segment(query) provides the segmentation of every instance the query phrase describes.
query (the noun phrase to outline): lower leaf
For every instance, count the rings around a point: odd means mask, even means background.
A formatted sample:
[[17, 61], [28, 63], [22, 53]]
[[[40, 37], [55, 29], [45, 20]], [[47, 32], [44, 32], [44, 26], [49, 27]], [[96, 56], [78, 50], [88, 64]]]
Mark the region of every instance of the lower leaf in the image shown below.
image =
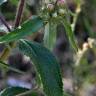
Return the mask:
[[56, 59], [53, 55], [48, 49], [41, 45], [37, 43], [28, 41], [26, 40], [21, 40], [19, 43], [19, 49], [25, 54], [30, 57], [36, 68], [38, 73], [40, 76], [43, 86], [44, 92], [45, 92], [47, 96], [63, 96], [63, 87], [62, 80], [60, 72], [60, 67]]

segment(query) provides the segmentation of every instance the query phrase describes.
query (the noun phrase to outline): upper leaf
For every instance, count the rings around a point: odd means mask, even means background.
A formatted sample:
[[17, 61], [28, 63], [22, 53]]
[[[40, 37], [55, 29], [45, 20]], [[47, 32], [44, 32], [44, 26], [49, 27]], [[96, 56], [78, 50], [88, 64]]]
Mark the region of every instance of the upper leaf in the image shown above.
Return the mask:
[[63, 96], [62, 80], [60, 72], [60, 67], [56, 59], [48, 49], [37, 43], [26, 41], [28, 40], [20, 40], [19, 45], [19, 49], [23, 52], [28, 56], [30, 56], [30, 57], [36, 68], [39, 75], [40, 75], [41, 81], [42, 81], [44, 90], [47, 96]]
[[24, 37], [25, 36], [32, 34], [33, 32], [37, 32], [43, 25], [44, 23], [41, 18], [36, 16], [32, 16], [32, 18], [31, 18], [23, 24], [13, 31], [1, 37], [0, 38], [0, 43], [3, 43], [12, 41], [20, 39]]
[[7, 1], [8, 0], [0, 0], [0, 5]]

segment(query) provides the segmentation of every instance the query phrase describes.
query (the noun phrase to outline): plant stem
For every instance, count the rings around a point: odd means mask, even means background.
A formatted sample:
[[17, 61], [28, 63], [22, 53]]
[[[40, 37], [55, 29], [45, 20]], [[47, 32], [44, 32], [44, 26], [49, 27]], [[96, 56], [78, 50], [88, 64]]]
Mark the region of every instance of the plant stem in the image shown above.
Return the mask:
[[9, 26], [1, 14], [0, 13], [0, 18], [1, 22], [5, 25], [8, 30], [8, 31], [12, 31], [11, 30]]
[[[1, 14], [0, 13], [0, 18], [1, 22], [5, 25], [9, 32], [11, 31], [11, 30], [9, 26]], [[5, 58], [6, 54], [7, 56], [8, 51], [6, 50], [10, 50], [6, 48], [5, 50], [4, 48], [4, 51], [2, 55], [1, 56], [0, 60], [3, 60], [1, 59]], [[6, 52], [5, 53], [5, 51], [6, 51]], [[5, 55], [5, 56], [4, 57], [4, 55]]]
[[[14, 28], [18, 27], [21, 21], [24, 7], [25, 3], [25, 0], [20, 0], [19, 3], [19, 4], [16, 15], [15, 23]], [[5, 48], [2, 54], [0, 59], [2, 60], [6, 60], [6, 59], [9, 55], [10, 51], [9, 48]], [[15, 47], [16, 43], [17, 42], [11, 42], [10, 47], [13, 48]]]
[[22, 17], [24, 7], [25, 3], [25, 0], [21, 0], [19, 3], [19, 7], [18, 7], [16, 16], [14, 28], [18, 27], [20, 25]]
[[72, 28], [73, 33], [74, 32], [76, 24], [79, 14], [81, 11], [81, 4], [78, 4], [76, 9], [74, 19], [73, 17], [73, 22], [71, 26]]
[[9, 69], [20, 74], [23, 74], [26, 73], [15, 68], [10, 66], [4, 62], [0, 61], [0, 67], [3, 69]]
[[18, 95], [15, 96], [25, 96], [29, 94], [32, 94], [33, 92], [33, 90], [28, 90], [30, 91], [27, 91]]

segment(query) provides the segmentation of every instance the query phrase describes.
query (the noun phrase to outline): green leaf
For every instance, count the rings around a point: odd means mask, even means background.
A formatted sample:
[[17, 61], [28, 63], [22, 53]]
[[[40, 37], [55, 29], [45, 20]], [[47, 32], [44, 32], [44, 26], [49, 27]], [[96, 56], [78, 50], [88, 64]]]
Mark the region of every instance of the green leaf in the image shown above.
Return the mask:
[[53, 55], [48, 49], [41, 45], [35, 42], [31, 42], [26, 40], [20, 40], [19, 45], [19, 49], [25, 54], [30, 57], [37, 70], [37, 71], [40, 76], [41, 81], [42, 81], [44, 92], [45, 92], [47, 96], [63, 96], [63, 87], [62, 80], [60, 72], [60, 67], [56, 59]]
[[1, 37], [0, 38], [0, 42], [3, 43], [12, 41], [20, 39], [28, 35], [30, 35], [35, 32], [36, 32], [42, 27], [43, 27], [44, 22], [43, 22], [41, 18], [36, 16], [32, 16], [32, 18], [31, 18], [23, 24], [13, 31]]
[[39, 93], [35, 91], [24, 88], [18, 87], [10, 87], [8, 88], [7, 88], [0, 92], [0, 96], [39, 96]]
[[71, 27], [69, 23], [66, 19], [63, 19], [62, 22], [65, 28], [66, 32], [67, 35], [70, 43], [76, 52], [77, 50], [78, 52], [78, 48], [75, 40], [74, 34]]
[[18, 94], [22, 93], [26, 91], [27, 91], [29, 90], [25, 88], [15, 87], [11, 87], [7, 88], [0, 92], [0, 96], [14, 96]]
[[44, 39], [44, 43], [45, 47], [51, 50], [52, 51], [56, 43], [56, 29], [57, 25], [55, 21], [55, 23], [51, 21], [50, 22], [46, 24], [45, 29]]
[[8, 0], [0, 0], [0, 5], [7, 1]]

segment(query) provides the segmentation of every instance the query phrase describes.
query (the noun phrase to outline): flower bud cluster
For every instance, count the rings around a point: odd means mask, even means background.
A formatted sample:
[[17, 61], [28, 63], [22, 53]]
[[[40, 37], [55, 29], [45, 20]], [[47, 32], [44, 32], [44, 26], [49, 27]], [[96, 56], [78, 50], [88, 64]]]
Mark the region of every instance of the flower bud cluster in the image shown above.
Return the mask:
[[55, 6], [54, 5], [50, 3], [50, 4], [47, 5], [47, 8], [49, 12], [52, 12], [54, 10]]
[[58, 0], [57, 3], [58, 6], [63, 7], [65, 4], [65, 0]]
[[56, 17], [65, 15], [66, 11], [64, 7], [65, 7], [65, 0], [57, 0], [57, 2], [55, 3], [50, 3], [46, 4], [43, 8], [43, 11], [42, 11], [45, 15], [45, 17], [48, 16], [49, 13], [49, 17], [50, 16], [54, 18], [58, 18]]

